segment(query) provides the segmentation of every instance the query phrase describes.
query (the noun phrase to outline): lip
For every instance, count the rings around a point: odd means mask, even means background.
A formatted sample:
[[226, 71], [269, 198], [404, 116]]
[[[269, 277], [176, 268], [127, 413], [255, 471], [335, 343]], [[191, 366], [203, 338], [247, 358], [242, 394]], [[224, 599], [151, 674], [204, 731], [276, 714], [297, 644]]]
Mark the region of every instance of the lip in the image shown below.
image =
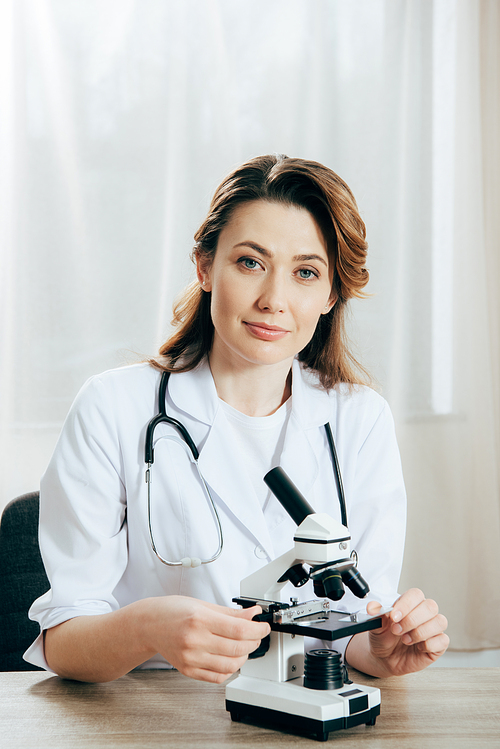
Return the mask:
[[268, 325], [264, 323], [256, 322], [244, 321], [244, 324], [253, 335], [263, 340], [278, 340], [287, 335], [290, 332], [277, 326]]

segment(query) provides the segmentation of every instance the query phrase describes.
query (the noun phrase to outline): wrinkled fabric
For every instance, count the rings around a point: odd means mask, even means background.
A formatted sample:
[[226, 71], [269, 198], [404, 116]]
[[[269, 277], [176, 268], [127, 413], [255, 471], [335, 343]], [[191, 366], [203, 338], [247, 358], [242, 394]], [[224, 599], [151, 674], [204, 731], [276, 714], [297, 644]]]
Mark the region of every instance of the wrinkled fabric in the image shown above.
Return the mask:
[[[110, 371], [91, 378], [81, 390], [70, 411], [41, 486], [40, 546], [51, 589], [34, 603], [29, 614], [44, 630], [76, 616], [108, 613], [144, 597], [180, 594], [228, 606], [239, 593], [240, 580], [292, 547], [295, 524], [274, 496], [263, 509], [252, 485], [241, 478], [244, 455], [240, 454], [226, 422], [207, 363], [193, 371], [170, 376], [166, 413], [184, 423], [200, 451], [199, 467], [211, 490], [222, 523], [224, 544], [220, 558], [198, 568], [166, 567], [154, 556], [149, 539], [144, 453], [146, 425], [158, 411], [159, 372], [145, 363]], [[339, 388], [326, 394], [296, 360], [293, 365], [292, 408], [279, 463], [317, 512], [326, 512], [340, 521], [340, 508], [329, 448], [323, 424], [331, 422], [341, 468], [353, 549], [359, 553], [359, 569], [372, 588], [369, 597], [389, 606], [395, 601], [403, 556], [406, 510], [405, 492], [391, 413], [385, 401], [368, 387]], [[172, 438], [173, 428], [162, 424], [156, 429], [152, 487], [154, 535], [160, 553], [173, 562], [187, 556], [210, 558], [217, 549], [218, 537], [213, 515], [187, 450]], [[47, 668], [40, 636], [24, 656], [29, 662]], [[366, 603], [347, 593], [335, 607], [348, 611], [363, 610]], [[289, 593], [303, 600], [315, 597], [310, 584]], [[143, 667], [164, 667], [168, 664], [159, 655]]]

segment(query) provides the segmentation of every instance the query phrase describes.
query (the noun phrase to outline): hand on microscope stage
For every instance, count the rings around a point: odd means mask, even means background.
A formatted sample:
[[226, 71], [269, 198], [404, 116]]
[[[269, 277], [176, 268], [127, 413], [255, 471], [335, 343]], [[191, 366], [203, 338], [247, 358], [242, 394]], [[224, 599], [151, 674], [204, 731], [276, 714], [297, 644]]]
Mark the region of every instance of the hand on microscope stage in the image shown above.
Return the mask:
[[242, 666], [249, 654], [257, 648], [262, 638], [269, 634], [270, 628], [266, 622], [251, 621], [252, 617], [262, 612], [258, 605], [244, 610], [228, 608], [185, 596], [174, 595], [142, 599], [110, 613], [92, 616], [79, 616], [55, 626], [45, 632], [45, 654], [50, 668], [63, 677], [82, 681], [105, 682], [118, 678], [159, 653], [183, 674], [199, 680], [221, 683]]
[[[221, 683], [238, 670], [247, 659], [248, 655], [258, 647], [262, 638], [269, 634], [270, 628], [267, 623], [252, 621], [252, 617], [263, 612], [258, 605], [247, 609], [234, 609], [182, 596], [169, 596], [164, 598], [151, 599], [159, 604], [150, 621], [151, 631], [156, 641], [157, 650], [177, 669], [183, 674], [199, 680]], [[161, 601], [168, 607], [168, 611], [161, 611]]]
[[[426, 598], [421, 590], [415, 588], [407, 591], [395, 602], [391, 612], [384, 615], [382, 627], [353, 637], [348, 646], [346, 657], [348, 663], [361, 671], [376, 676], [402, 675], [424, 669], [445, 652], [449, 644], [449, 638], [445, 633], [448, 623], [446, 617], [439, 613], [437, 602]], [[382, 608], [376, 601], [367, 604], [367, 612], [373, 616]]]

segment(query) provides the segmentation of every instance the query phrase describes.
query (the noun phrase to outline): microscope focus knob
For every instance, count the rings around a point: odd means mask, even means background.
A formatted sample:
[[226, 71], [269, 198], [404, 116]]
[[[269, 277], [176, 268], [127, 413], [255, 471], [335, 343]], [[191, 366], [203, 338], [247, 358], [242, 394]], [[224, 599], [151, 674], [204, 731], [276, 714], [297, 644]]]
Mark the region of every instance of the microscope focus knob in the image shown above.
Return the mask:
[[[262, 657], [268, 652], [270, 645], [270, 635], [268, 635], [262, 639], [259, 646], [254, 651], [250, 653], [248, 657], [250, 660]], [[266, 622], [271, 624], [273, 620], [273, 616], [272, 612], [264, 612], [257, 615], [252, 618], [253, 621], [257, 621]]]

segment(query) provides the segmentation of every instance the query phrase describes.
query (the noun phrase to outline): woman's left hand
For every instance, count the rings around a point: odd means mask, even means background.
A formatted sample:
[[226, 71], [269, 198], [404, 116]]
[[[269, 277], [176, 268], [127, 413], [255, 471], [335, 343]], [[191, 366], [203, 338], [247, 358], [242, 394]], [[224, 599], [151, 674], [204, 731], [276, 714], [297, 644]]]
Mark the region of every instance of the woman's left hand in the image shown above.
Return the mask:
[[[449, 644], [449, 638], [445, 633], [448, 623], [446, 617], [439, 613], [437, 602], [426, 598], [421, 590], [413, 588], [407, 591], [395, 602], [391, 612], [383, 615], [382, 627], [364, 634], [368, 635], [363, 644], [356, 635], [348, 645], [347, 661], [357, 669], [376, 676], [393, 675], [401, 675], [418, 671], [423, 669], [432, 663], [445, 652]], [[370, 602], [367, 606], [367, 612], [375, 616], [382, 606], [376, 602]]]

